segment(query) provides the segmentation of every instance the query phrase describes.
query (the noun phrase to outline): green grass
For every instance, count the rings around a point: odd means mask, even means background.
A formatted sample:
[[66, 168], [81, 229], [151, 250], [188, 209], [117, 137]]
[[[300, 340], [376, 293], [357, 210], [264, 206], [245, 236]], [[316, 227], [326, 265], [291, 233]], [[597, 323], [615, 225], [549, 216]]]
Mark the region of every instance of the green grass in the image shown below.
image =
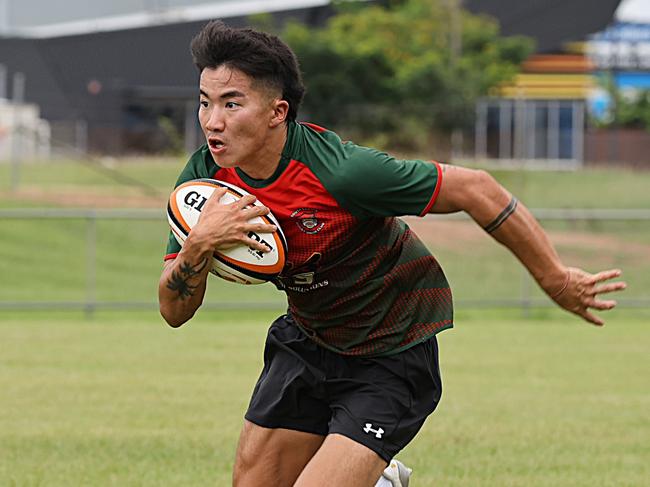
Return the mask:
[[[266, 327], [275, 315], [267, 313], [200, 313], [192, 322], [178, 330], [169, 329], [154, 313], [100, 313], [90, 322], [75, 313], [11, 313], [0, 317], [2, 339], [0, 363], [0, 485], [25, 487], [87, 485], [98, 486], [229, 485], [235, 445], [246, 404], [259, 371]], [[439, 335], [444, 386], [443, 401], [415, 440], [399, 457], [415, 469], [412, 486], [645, 486], [650, 475], [650, 401], [647, 321], [616, 313], [604, 329], [593, 328], [563, 314], [553, 314], [549, 319], [518, 320], [489, 312], [482, 318], [461, 313], [454, 329]]]
[[489, 170], [501, 183], [531, 208], [650, 208], [650, 194], [647, 189], [650, 185], [650, 171], [634, 171], [629, 169], [612, 167], [614, 168], [592, 168], [575, 171], [533, 171], [515, 170], [511, 171]]
[[[48, 220], [8, 220], [0, 240], [0, 275], [10, 277], [0, 281], [0, 301], [81, 301], [92, 298], [101, 301], [156, 302], [157, 283], [168, 230], [163, 218], [162, 199], [147, 200], [161, 209], [161, 220], [154, 222], [122, 221], [101, 221], [97, 223], [95, 285], [88, 287], [94, 275], [88, 265], [87, 227], [84, 221]], [[634, 172], [617, 169], [595, 169], [576, 172], [496, 171], [494, 175], [532, 207], [650, 207], [650, 172]], [[599, 222], [595, 223], [544, 223], [560, 238], [556, 246], [566, 262], [593, 271], [608, 267], [621, 267], [630, 285], [624, 296], [630, 298], [647, 297], [650, 283], [650, 225], [646, 222]], [[445, 241], [441, 240], [436, 221], [417, 229], [442, 264], [453, 286], [456, 299], [462, 301], [493, 298], [504, 299], [520, 296], [524, 274], [520, 266], [510, 254], [475, 228], [473, 233]], [[24, 185], [29, 191], [15, 194], [2, 190], [2, 184], [9, 182], [9, 166], [0, 164], [0, 207], [44, 206], [37, 195], [58, 193], [59, 197], [46, 200], [48, 206], [65, 205], [67, 198], [81, 191], [99, 196], [135, 196], [143, 192], [141, 188], [117, 184], [103, 171], [96, 171], [97, 163], [54, 161], [47, 164], [38, 163], [26, 164], [22, 171]], [[121, 174], [147, 183], [163, 195], [169, 191], [183, 162], [179, 159], [144, 159], [111, 162], [111, 167]], [[248, 300], [275, 303], [282, 307], [283, 297], [270, 285], [250, 287], [244, 294], [241, 287], [210, 278], [209, 302], [244, 303]], [[543, 297], [535, 285], [530, 283], [530, 296]]]
[[[57, 301], [81, 301], [92, 298], [107, 302], [157, 302], [157, 287], [168, 229], [161, 217], [161, 221], [101, 221], [97, 223], [95, 281], [94, 289], [86, 284], [93, 279], [89, 264], [89, 250], [86, 243], [88, 229], [85, 221], [59, 220], [11, 220], [5, 228], [0, 245], [0, 275], [8, 276], [0, 281], [0, 302]], [[516, 299], [522, 294], [522, 280], [529, 279], [516, 259], [503, 247], [497, 244], [470, 223], [453, 223], [467, 228], [458, 230], [458, 238], [444, 239], [437, 237], [438, 224], [434, 221], [420, 222], [416, 229], [442, 265], [452, 285], [456, 299], [462, 301], [481, 299]], [[650, 232], [639, 230], [634, 224], [626, 228], [612, 224], [613, 231], [583, 229], [571, 231], [557, 230], [559, 252], [566, 262], [593, 271], [613, 267], [623, 268], [629, 287], [621, 298], [647, 298], [650, 285]], [[245, 288], [210, 276], [207, 301], [213, 303], [241, 303], [244, 308], [249, 301], [282, 304], [285, 298], [270, 284]], [[528, 282], [530, 296], [538, 298], [544, 297], [534, 283]]]
[[[503, 185], [515, 194], [530, 207], [559, 208], [650, 208], [650, 171], [635, 171], [624, 168], [589, 168], [576, 171], [505, 170], [489, 170]], [[54, 161], [24, 163], [21, 169], [21, 188], [41, 191], [45, 193], [74, 193], [81, 188], [94, 191], [99, 195], [122, 195], [147, 194], [145, 189], [121, 180], [125, 178], [141, 183], [156, 190], [162, 197], [169, 193], [185, 161], [183, 157], [171, 158], [150, 158], [117, 160], [101, 159], [90, 161]], [[0, 208], [30, 204], [30, 197], [12, 195], [9, 191], [11, 179], [11, 165], [0, 163]], [[426, 160], [432, 155], [422, 155]]]
[[[172, 158], [164, 158], [123, 159], [104, 158], [89, 160], [53, 160], [45, 162], [36, 161], [26, 162], [20, 168], [20, 187], [34, 187], [49, 190], [77, 188], [84, 186], [108, 190], [117, 189], [130, 189], [129, 184], [125, 181], [123, 186], [119, 182], [121, 177], [125, 177], [167, 192], [175, 181], [185, 162], [184, 157]], [[0, 164], [0, 191], [10, 189], [12, 166], [8, 164]]]

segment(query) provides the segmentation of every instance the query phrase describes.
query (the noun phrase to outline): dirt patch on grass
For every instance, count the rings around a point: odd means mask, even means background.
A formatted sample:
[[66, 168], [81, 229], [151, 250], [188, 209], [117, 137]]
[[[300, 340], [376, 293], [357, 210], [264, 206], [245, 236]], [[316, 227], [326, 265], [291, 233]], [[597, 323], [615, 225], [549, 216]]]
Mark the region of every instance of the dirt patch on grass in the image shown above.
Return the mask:
[[[58, 191], [44, 191], [40, 188], [23, 187], [17, 192], [13, 193], [6, 191], [0, 193], [0, 200], [11, 201], [13, 206], [24, 203], [30, 206], [38, 205], [71, 208], [164, 208], [167, 201], [167, 194], [150, 195], [135, 191], [115, 193], [112, 187], [95, 187], [92, 191], [80, 191], [75, 186]], [[433, 248], [461, 251], [477, 251], [489, 244], [490, 237], [471, 220], [451, 220], [409, 217], [405, 219], [409, 225], [421, 239]], [[549, 236], [554, 244], [570, 255], [576, 252], [591, 252], [605, 256], [612, 256], [625, 254], [633, 258], [650, 259], [650, 243], [646, 244], [638, 241], [630, 241], [625, 235], [593, 233], [575, 230], [577, 231], [548, 231]]]
[[6, 192], [0, 192], [0, 200], [10, 201], [14, 204], [19, 203], [24, 203], [32, 206], [37, 205], [73, 208], [163, 208], [167, 200], [166, 195], [150, 195], [138, 193], [123, 193], [117, 194], [103, 188], [98, 188], [92, 192], [81, 192], [73, 188], [63, 191], [44, 191], [40, 188], [33, 188], [25, 187], [14, 193]]
[[[491, 238], [475, 223], [471, 221], [455, 221], [437, 220], [425, 218], [407, 218], [407, 222], [423, 241], [434, 247], [462, 250], [470, 250], [478, 244], [485, 245], [484, 239]], [[603, 255], [615, 255], [628, 254], [650, 260], [650, 243], [646, 244], [641, 242], [628, 240], [625, 235], [592, 233], [581, 231], [551, 231], [547, 232], [554, 245], [563, 248], [599, 253]]]

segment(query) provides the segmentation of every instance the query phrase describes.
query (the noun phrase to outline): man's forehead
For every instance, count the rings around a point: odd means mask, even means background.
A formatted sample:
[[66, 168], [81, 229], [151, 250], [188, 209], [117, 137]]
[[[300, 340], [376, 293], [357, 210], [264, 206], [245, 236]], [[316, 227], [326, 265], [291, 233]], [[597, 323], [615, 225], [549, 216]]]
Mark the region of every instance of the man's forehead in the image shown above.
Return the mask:
[[229, 88], [236, 88], [240, 91], [243, 89], [249, 90], [252, 85], [252, 78], [238, 69], [225, 66], [220, 66], [216, 68], [206, 68], [201, 72], [200, 79], [201, 89], [205, 90], [206, 88], [210, 90]]

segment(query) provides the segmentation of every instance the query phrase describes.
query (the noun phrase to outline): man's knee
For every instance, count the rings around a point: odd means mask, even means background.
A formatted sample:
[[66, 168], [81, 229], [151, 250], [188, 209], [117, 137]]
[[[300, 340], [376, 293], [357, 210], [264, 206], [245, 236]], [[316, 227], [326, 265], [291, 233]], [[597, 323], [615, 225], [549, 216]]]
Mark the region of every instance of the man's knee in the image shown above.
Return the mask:
[[279, 486], [285, 485], [291, 486], [304, 467], [321, 445], [324, 437], [308, 433], [283, 429], [273, 429], [261, 427], [245, 420], [238, 444], [233, 473], [233, 485], [237, 487], [258, 486], [263, 481]]
[[241, 481], [245, 479], [246, 473], [252, 471], [256, 465], [259, 467], [261, 462], [271, 465], [274, 463], [272, 457], [274, 453], [274, 448], [270, 447], [272, 443], [273, 430], [262, 428], [246, 420], [242, 429], [237, 447], [233, 475], [233, 486], [241, 485]]

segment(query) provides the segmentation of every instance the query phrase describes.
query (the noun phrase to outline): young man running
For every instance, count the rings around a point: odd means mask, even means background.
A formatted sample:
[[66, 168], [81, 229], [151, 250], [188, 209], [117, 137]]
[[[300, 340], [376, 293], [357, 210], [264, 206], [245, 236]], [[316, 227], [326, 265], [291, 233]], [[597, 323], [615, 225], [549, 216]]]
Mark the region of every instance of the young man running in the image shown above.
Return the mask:
[[[616, 302], [597, 298], [599, 294], [624, 289], [624, 282], [603, 283], [621, 275], [617, 269], [593, 274], [564, 265], [529, 210], [485, 172], [420, 160], [397, 160], [382, 152], [341, 141], [335, 133], [315, 125], [295, 121], [304, 90], [295, 54], [277, 37], [249, 29], [232, 29], [219, 22], [211, 22], [192, 41], [192, 55], [200, 74], [199, 118], [206, 140], [181, 173], [177, 184], [196, 178], [218, 178], [243, 188], [252, 195], [230, 205], [218, 204], [222, 191], [216, 190], [181, 250], [171, 236], [159, 288], [160, 313], [172, 327], [186, 323], [201, 305], [213, 250], [241, 244], [265, 251], [265, 246], [248, 237], [248, 231], [273, 232], [273, 226], [247, 223], [252, 217], [273, 211], [288, 239], [288, 262], [275, 284], [287, 294], [289, 311], [270, 326], [264, 353], [264, 367], [253, 393], [239, 441], [233, 477], [235, 486], [375, 486], [390, 460], [411, 441], [440, 400], [441, 390], [436, 333], [452, 326], [452, 301], [449, 285], [437, 261], [399, 216], [465, 211], [494, 238], [511, 250], [556, 304], [599, 326], [604, 322], [589, 311], [612, 309]], [[266, 207], [250, 205], [257, 197]]]

